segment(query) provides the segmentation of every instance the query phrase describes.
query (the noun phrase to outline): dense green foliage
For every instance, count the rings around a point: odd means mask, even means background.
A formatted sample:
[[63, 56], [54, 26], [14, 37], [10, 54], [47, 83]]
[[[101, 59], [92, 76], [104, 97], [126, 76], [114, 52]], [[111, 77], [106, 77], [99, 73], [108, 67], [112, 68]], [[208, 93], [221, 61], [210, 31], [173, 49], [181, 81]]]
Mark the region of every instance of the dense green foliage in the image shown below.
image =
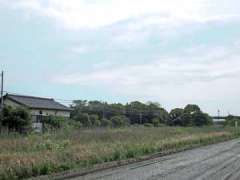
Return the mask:
[[53, 128], [62, 128], [64, 124], [65, 120], [66, 119], [62, 117], [52, 116], [46, 116], [48, 117], [44, 117], [43, 123], [46, 125], [48, 125]]
[[[132, 102], [124, 105], [119, 103], [117, 104], [110, 104], [98, 101], [83, 101], [79, 100], [74, 102], [72, 109], [71, 118], [67, 119], [62, 117], [57, 117], [53, 116], [43, 117], [42, 121], [44, 126], [44, 131], [53, 130], [64, 128], [70, 126], [90, 128], [95, 127], [113, 127], [111, 128], [125, 127], [131, 125], [143, 125], [147, 127], [157, 127], [169, 125], [172, 126], [203, 126], [212, 124], [212, 120], [208, 114], [202, 112], [200, 108], [196, 105], [188, 105], [183, 109], [178, 108], [174, 109], [169, 113], [157, 103], [150, 102], [145, 104], [137, 101]], [[2, 126], [10, 131], [19, 132], [29, 132], [31, 129], [31, 117], [28, 110], [20, 108], [15, 109], [10, 107], [5, 107], [3, 113], [4, 117], [1, 122]]]
[[12, 131], [21, 133], [25, 133], [30, 131], [31, 129], [31, 118], [30, 114], [26, 109], [20, 108], [12, 108], [8, 106], [3, 109], [3, 118], [1, 123], [3, 128], [5, 128], [9, 130], [7, 131]]
[[197, 126], [212, 125], [213, 123], [213, 121], [211, 117], [207, 114], [202, 112], [200, 108], [196, 105], [188, 105], [183, 109], [177, 108], [172, 110], [169, 115], [170, 116], [169, 125], [182, 126]]
[[212, 124], [212, 120], [208, 114], [202, 112], [200, 108], [196, 105], [188, 105], [183, 109], [178, 108], [174, 109], [169, 113], [157, 103], [150, 102], [146, 104], [137, 101], [125, 104], [125, 105], [119, 103], [117, 104], [109, 104], [104, 102], [96, 101], [85, 101], [79, 100], [74, 102], [73, 106], [72, 104], [73, 111], [71, 115], [74, 120], [81, 122], [84, 127], [96, 127], [101, 126], [105, 127], [107, 126], [118, 127], [125, 126], [129, 124], [145, 124], [143, 125], [151, 124], [157, 127], [161, 125], [182, 126], [201, 126], [208, 125]]
[[236, 117], [236, 116], [229, 115], [224, 123], [225, 126], [240, 126], [240, 117]]

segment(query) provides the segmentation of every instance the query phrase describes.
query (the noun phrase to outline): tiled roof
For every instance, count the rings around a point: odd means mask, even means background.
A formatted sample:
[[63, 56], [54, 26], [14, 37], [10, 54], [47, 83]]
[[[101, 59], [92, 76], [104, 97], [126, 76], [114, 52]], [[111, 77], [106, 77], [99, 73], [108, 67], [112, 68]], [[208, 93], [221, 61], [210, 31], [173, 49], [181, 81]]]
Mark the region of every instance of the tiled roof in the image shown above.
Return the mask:
[[55, 110], [59, 110], [70, 111], [71, 109], [66, 106], [63, 105], [57, 102], [53, 99], [47, 98], [36, 97], [30, 96], [26, 96], [18, 95], [8, 94], [4, 97], [7, 98], [11, 100], [16, 102], [17, 103], [29, 107], [27, 108], [38, 109], [44, 109]]

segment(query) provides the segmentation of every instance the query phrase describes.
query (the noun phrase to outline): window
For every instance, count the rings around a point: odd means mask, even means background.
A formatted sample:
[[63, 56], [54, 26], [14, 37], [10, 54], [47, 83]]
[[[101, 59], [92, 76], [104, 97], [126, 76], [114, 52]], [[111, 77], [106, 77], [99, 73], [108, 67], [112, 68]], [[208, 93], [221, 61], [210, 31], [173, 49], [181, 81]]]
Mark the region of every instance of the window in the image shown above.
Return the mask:
[[42, 115], [38, 115], [37, 114], [35, 123], [41, 123], [43, 119], [43, 116]]

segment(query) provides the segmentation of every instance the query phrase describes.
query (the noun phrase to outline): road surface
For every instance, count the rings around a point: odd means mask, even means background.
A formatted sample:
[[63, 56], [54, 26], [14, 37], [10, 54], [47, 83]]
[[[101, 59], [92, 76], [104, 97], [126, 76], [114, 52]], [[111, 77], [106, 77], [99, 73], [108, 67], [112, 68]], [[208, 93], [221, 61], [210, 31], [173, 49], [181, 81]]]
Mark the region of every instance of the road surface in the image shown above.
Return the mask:
[[113, 169], [109, 170], [106, 170], [71, 179], [72, 180], [240, 180], [240, 139], [230, 141], [214, 145], [204, 147], [174, 154], [167, 156], [158, 158]]

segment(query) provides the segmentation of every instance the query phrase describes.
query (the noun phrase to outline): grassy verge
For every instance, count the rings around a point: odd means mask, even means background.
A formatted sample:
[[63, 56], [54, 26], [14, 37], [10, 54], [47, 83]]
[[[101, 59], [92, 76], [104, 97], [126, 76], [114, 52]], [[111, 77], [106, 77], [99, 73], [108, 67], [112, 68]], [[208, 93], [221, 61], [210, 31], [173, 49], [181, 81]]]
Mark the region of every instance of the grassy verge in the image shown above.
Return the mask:
[[116, 129], [73, 130], [64, 130], [53, 134], [22, 136], [15, 135], [5, 136], [0, 136], [0, 179], [23, 179], [29, 177], [42, 175], [65, 171], [76, 168], [89, 168], [97, 164], [108, 162], [140, 157], [146, 155], [157, 153], [167, 154], [171, 152], [175, 152], [183, 149], [210, 144], [239, 137], [240, 133], [239, 129], [214, 127], [194, 128], [169, 127], [155, 128], [147, 128], [141, 127], [135, 128]]

